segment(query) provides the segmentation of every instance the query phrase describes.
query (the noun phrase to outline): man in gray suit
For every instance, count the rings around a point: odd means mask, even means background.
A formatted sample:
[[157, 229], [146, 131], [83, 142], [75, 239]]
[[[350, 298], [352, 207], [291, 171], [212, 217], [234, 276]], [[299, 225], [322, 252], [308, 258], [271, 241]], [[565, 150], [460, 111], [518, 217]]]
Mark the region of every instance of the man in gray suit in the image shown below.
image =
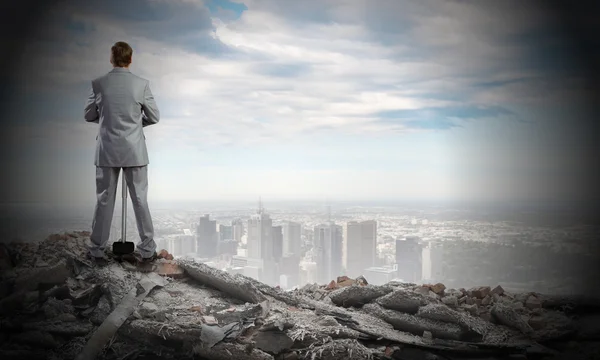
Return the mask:
[[145, 262], [156, 259], [156, 245], [152, 220], [147, 201], [148, 180], [147, 175], [149, 162], [143, 127], [158, 123], [160, 114], [149, 86], [149, 81], [133, 74], [129, 71], [133, 50], [126, 42], [117, 42], [111, 49], [110, 61], [114, 68], [107, 74], [92, 81], [92, 89], [85, 107], [85, 121], [100, 124], [95, 154], [97, 199], [92, 226], [89, 249], [89, 255], [95, 260], [106, 260], [105, 249], [109, 238], [114, 209], [119, 172], [122, 168], [132, 201], [141, 242], [136, 247]]

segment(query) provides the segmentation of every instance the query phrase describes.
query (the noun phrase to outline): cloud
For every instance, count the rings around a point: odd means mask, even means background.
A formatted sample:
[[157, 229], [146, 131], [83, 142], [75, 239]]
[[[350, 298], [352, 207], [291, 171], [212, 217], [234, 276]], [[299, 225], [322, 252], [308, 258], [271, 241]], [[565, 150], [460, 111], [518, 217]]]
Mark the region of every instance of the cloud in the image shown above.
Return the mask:
[[[295, 165], [317, 161], [320, 153], [332, 150], [321, 145], [346, 141], [336, 154], [360, 157], [362, 161], [351, 166], [366, 168], [391, 158], [386, 167], [410, 169], [415, 178], [443, 176], [441, 168], [457, 167], [447, 181], [456, 185], [459, 178], [478, 178], [473, 172], [495, 166], [505, 171], [496, 177], [508, 177], [511, 167], [523, 171], [537, 160], [535, 155], [519, 156], [515, 148], [526, 152], [535, 146], [545, 149], [557, 139], [532, 141], [522, 134], [519, 145], [506, 145], [515, 133], [541, 134], [531, 123], [544, 124], [559, 120], [535, 110], [545, 109], [550, 113], [562, 107], [564, 112], [580, 104], [586, 81], [565, 58], [556, 59], [557, 51], [566, 49], [564, 37], [557, 37], [556, 19], [529, 3], [514, 1], [482, 2], [478, 1], [318, 0], [291, 1], [269, 0], [136, 0], [124, 3], [113, 0], [100, 3], [70, 2], [48, 14], [38, 33], [24, 49], [16, 73], [19, 89], [2, 88], [8, 93], [20, 94], [11, 104], [14, 123], [21, 122], [19, 135], [57, 153], [62, 142], [66, 148], [93, 155], [94, 125], [83, 124], [82, 109], [91, 79], [110, 71], [109, 53], [112, 43], [123, 39], [134, 47], [132, 72], [149, 80], [163, 117], [159, 125], [145, 129], [152, 158], [192, 165], [221, 151], [235, 157], [234, 149], [249, 155], [241, 160], [250, 167], [289, 155]], [[415, 152], [415, 138], [428, 144], [417, 152], [434, 154], [441, 159], [421, 162], [419, 171], [410, 160], [388, 154]], [[281, 156], [263, 153], [260, 158], [253, 156], [267, 147]], [[392, 150], [375, 150], [381, 142]], [[330, 175], [317, 172], [303, 175], [321, 177]], [[322, 166], [339, 167], [346, 160]], [[347, 150], [358, 146], [360, 153]], [[225, 177], [226, 171], [213, 169]], [[280, 179], [292, 178], [291, 172]]]

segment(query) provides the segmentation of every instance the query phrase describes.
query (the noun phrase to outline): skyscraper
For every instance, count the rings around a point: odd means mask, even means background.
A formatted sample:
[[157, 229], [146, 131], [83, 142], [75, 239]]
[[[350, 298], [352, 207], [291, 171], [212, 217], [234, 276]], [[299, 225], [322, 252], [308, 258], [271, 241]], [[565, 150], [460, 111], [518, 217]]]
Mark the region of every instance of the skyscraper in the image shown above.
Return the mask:
[[398, 277], [403, 280], [409, 282], [419, 282], [422, 278], [422, 246], [418, 237], [409, 236], [404, 239], [400, 239], [396, 240], [396, 261], [398, 268]]
[[211, 258], [217, 256], [218, 252], [218, 235], [216, 229], [216, 220], [210, 220], [210, 215], [206, 214], [200, 218], [199, 225], [198, 223], [196, 238], [197, 236], [197, 252], [199, 257], [204, 258]]
[[283, 228], [283, 254], [286, 255], [290, 254], [297, 255], [301, 255], [302, 241], [301, 235], [302, 229], [301, 224], [293, 222], [286, 222]]
[[236, 219], [232, 221], [232, 225], [233, 231], [232, 229], [233, 234], [233, 238], [236, 242], [241, 243], [242, 239], [242, 237], [244, 234], [244, 225], [242, 220], [240, 219]]
[[272, 229], [273, 254], [275, 261], [279, 262], [281, 259], [283, 255], [283, 237], [282, 226], [273, 226]]
[[320, 283], [327, 283], [341, 274], [342, 268], [342, 244], [343, 240], [342, 227], [331, 222], [328, 224], [323, 224], [319, 225], [314, 228], [314, 236], [317, 270], [318, 273], [317, 278]]
[[363, 222], [352, 221], [347, 223], [345, 229], [344, 256], [344, 263], [347, 275], [351, 277], [356, 277], [363, 274], [366, 269], [376, 266], [377, 248], [377, 222], [374, 220], [361, 221]]
[[422, 250], [422, 282], [440, 282], [444, 281], [443, 272], [443, 248], [440, 243], [432, 241], [427, 244]]
[[254, 259], [259, 260], [262, 267], [259, 271], [259, 280], [271, 285], [275, 283], [278, 279], [278, 274], [275, 274], [274, 268], [275, 266], [273, 240], [273, 232], [272, 219], [265, 213], [261, 203], [256, 214], [251, 217], [248, 221], [247, 251], [247, 255], [250, 260]]
[[229, 240], [233, 239], [233, 226], [223, 225], [224, 224], [219, 224], [219, 240], [222, 241]]

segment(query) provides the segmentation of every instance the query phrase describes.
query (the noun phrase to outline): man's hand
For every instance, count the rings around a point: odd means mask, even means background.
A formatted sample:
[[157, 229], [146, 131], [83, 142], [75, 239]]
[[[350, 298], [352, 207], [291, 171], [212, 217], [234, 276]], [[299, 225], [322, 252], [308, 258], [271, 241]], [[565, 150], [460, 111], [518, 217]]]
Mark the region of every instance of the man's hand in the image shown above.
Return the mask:
[[92, 84], [92, 87], [86, 103], [84, 111], [84, 115], [86, 122], [100, 123], [99, 122], [99, 114], [97, 105], [95, 99], [96, 98], [94, 90]]

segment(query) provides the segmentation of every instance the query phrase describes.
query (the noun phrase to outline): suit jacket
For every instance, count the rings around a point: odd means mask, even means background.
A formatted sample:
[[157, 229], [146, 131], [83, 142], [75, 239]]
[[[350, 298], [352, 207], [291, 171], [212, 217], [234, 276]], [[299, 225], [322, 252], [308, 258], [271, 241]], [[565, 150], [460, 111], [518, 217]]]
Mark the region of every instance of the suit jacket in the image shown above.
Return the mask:
[[143, 127], [159, 123], [160, 114], [149, 86], [149, 81], [133, 74], [126, 68], [115, 67], [112, 71], [92, 81], [92, 88], [85, 107], [85, 121], [99, 124], [95, 157], [95, 165], [99, 167], [131, 167], [148, 165], [149, 161]]

